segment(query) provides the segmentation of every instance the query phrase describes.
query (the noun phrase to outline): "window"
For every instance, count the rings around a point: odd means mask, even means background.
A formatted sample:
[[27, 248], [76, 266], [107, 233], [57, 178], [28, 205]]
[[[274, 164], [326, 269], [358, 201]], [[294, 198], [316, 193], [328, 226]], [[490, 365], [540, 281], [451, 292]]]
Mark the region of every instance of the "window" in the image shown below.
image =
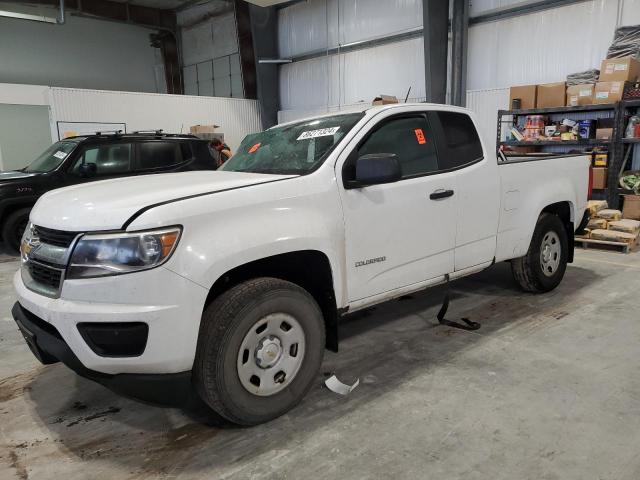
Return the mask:
[[171, 166], [179, 163], [183, 160], [180, 154], [179, 147], [177, 142], [150, 141], [152, 142], [144, 142], [140, 143], [140, 166], [139, 168], [144, 170], [149, 169], [153, 169]]
[[321, 165], [335, 146], [356, 124], [363, 117], [363, 113], [351, 113], [319, 118], [272, 128], [260, 133], [248, 135], [242, 142], [234, 156], [224, 163], [220, 170], [257, 173], [305, 175], [313, 171]]
[[395, 154], [400, 162], [403, 177], [408, 177], [427, 174], [438, 170], [438, 162], [435, 144], [429, 125], [425, 117], [421, 115], [417, 116], [394, 119], [384, 124], [370, 135], [360, 147], [358, 151], [358, 156], [381, 153]]
[[436, 112], [442, 127], [444, 145], [446, 149], [440, 156], [441, 169], [454, 169], [475, 162], [483, 157], [482, 146], [475, 127], [470, 117], [466, 114], [454, 112]]
[[26, 172], [33, 173], [42, 173], [51, 171], [59, 167], [77, 145], [77, 142], [71, 141], [61, 141], [52, 145], [47, 149], [25, 169]]
[[79, 174], [80, 165], [84, 163], [91, 163], [96, 165], [96, 176], [102, 176], [115, 175], [129, 172], [131, 168], [131, 144], [119, 143], [117, 144], [110, 144], [87, 148], [72, 168], [72, 173]]

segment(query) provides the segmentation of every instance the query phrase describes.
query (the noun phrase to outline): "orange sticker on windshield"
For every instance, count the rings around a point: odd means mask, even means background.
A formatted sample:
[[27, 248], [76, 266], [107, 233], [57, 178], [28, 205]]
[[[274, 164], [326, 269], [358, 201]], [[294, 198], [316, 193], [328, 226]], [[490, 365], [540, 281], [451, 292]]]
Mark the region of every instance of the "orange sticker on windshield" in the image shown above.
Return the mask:
[[258, 143], [254, 145], [248, 150], [248, 153], [253, 153], [257, 151], [260, 148], [261, 144], [262, 143]]
[[424, 133], [422, 129], [416, 129], [414, 130], [418, 143], [421, 145], [426, 144], [426, 139]]

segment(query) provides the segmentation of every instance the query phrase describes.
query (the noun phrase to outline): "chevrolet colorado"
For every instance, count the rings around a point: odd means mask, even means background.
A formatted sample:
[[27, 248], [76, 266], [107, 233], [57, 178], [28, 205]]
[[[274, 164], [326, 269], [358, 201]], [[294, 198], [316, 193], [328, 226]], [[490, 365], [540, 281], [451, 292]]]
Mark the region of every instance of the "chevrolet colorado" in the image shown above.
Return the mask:
[[[104, 181], [58, 189], [43, 195], [34, 207], [21, 246], [22, 264], [13, 281], [18, 298], [12, 313], [34, 355], [44, 363], [61, 361], [78, 373], [127, 394], [129, 385], [186, 385], [193, 388], [212, 409], [233, 422], [250, 425], [268, 421], [291, 409], [301, 400], [317, 376], [325, 348], [337, 349], [339, 316], [479, 271], [497, 262], [510, 260], [515, 279], [528, 292], [546, 292], [558, 286], [573, 255], [573, 233], [586, 205], [589, 157], [498, 158], [482, 146], [473, 113], [459, 107], [425, 104], [401, 104], [370, 108], [364, 112], [337, 114], [281, 125], [245, 138], [236, 154], [219, 171], [178, 173]], [[166, 396], [179, 391], [177, 386], [163, 390]]]

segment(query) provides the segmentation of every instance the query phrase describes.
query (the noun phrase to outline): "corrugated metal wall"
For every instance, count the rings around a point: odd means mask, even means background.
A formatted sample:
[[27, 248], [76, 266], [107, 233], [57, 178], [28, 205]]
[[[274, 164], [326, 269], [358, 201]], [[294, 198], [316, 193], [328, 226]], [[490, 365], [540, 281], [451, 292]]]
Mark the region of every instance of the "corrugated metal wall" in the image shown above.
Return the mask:
[[257, 101], [241, 99], [136, 93], [128, 92], [51, 88], [50, 95], [53, 129], [57, 121], [76, 122], [122, 122], [127, 124], [127, 131], [157, 129], [162, 129], [168, 133], [188, 133], [190, 125], [205, 124], [217, 124], [225, 135], [225, 139], [232, 149], [237, 148], [244, 136], [261, 130], [261, 120]]
[[475, 112], [478, 117], [479, 129], [481, 135], [489, 151], [491, 152], [495, 151], [496, 145], [497, 119], [497, 111], [500, 109], [507, 109], [509, 102], [509, 88], [500, 88], [502, 89], [470, 90], [467, 91], [466, 102], [468, 108]]
[[307, 60], [284, 65], [280, 69], [280, 84], [281, 106], [282, 110], [338, 107], [364, 101], [369, 102], [378, 94], [394, 95], [403, 99], [411, 86], [411, 98], [421, 98], [425, 96], [425, 87], [423, 61], [423, 40], [418, 38], [391, 44], [335, 55]]
[[[479, 114], [485, 140], [491, 147], [495, 142], [495, 127], [497, 108], [507, 108], [509, 85], [562, 81], [567, 74], [591, 68], [598, 68], [612, 40], [615, 26], [640, 24], [640, 0], [590, 0], [536, 13], [470, 27], [468, 53], [468, 106]], [[388, 93], [403, 97], [409, 86], [413, 86], [411, 97], [424, 97], [424, 62], [422, 37], [406, 41], [281, 66], [280, 88], [282, 108], [279, 118], [288, 120], [348, 108], [361, 100], [368, 102], [377, 93]], [[283, 57], [294, 56], [356, 41], [386, 36], [422, 26], [421, 0], [314, 0], [296, 4], [279, 11], [280, 50]], [[521, 0], [472, 0], [470, 12], [472, 16], [497, 8], [526, 3]]]
[[278, 14], [278, 36], [280, 55], [285, 58], [360, 41], [384, 37], [422, 27], [422, 0], [313, 0], [299, 3], [280, 10]]

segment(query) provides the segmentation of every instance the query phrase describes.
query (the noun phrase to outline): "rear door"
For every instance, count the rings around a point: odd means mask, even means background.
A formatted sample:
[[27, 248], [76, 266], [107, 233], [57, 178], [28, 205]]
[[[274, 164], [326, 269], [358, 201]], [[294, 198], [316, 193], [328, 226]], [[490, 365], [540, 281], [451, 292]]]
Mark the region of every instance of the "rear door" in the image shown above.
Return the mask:
[[464, 270], [493, 260], [495, 254], [500, 204], [500, 182], [495, 157], [489, 165], [489, 159], [484, 157], [483, 147], [474, 124], [470, 116], [463, 112], [445, 111], [434, 111], [430, 115], [439, 143], [439, 160], [441, 169], [456, 173], [456, 198], [455, 271]]
[[[363, 299], [444, 275], [453, 271], [456, 219], [455, 177], [450, 173], [439, 171], [437, 147], [427, 113], [417, 112], [391, 116], [383, 119], [369, 131], [354, 140], [356, 144], [342, 170], [343, 187], [341, 191], [345, 224], [348, 294], [350, 302]], [[377, 153], [396, 154], [402, 169], [402, 179], [394, 183], [375, 185], [359, 188], [349, 188], [349, 182], [355, 171], [354, 161], [359, 156]]]
[[[181, 142], [166, 140], [147, 140], [136, 143], [137, 152], [136, 173], [143, 174], [162, 173], [168, 171], [179, 171], [184, 165], [192, 156], [191, 151], [181, 148]], [[183, 149], [185, 154], [189, 156], [186, 159], [183, 153]], [[186, 148], [190, 147], [186, 144]]]

